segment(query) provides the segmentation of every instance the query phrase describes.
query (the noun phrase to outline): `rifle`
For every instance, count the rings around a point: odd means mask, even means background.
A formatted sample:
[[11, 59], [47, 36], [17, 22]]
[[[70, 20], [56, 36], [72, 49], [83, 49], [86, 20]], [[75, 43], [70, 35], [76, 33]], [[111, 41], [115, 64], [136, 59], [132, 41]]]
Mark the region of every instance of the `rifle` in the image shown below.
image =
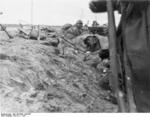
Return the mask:
[[57, 33], [57, 35], [69, 45], [73, 48], [77, 50], [83, 54], [84, 54], [88, 51], [85, 51], [77, 47], [74, 43], [70, 42], [66, 37], [65, 39], [65, 36]]
[[7, 35], [9, 38], [10, 40], [12, 37], [7, 31], [5, 27], [1, 24], [0, 25], [2, 29]]
[[[118, 73], [119, 75], [119, 71], [118, 67], [119, 68], [121, 69], [121, 72], [123, 72], [123, 69], [126, 67], [127, 70], [125, 71], [128, 72], [130, 72], [128, 67], [126, 66], [128, 65], [124, 65], [124, 63], [122, 63], [123, 65], [123, 68], [121, 68], [121, 65], [119, 65], [119, 57], [117, 57], [117, 45], [118, 47], [117, 43], [116, 32], [115, 21], [113, 8], [113, 4], [111, 0], [107, 0], [108, 19], [109, 21], [109, 37], [110, 55], [111, 61], [112, 77], [113, 75], [111, 83], [114, 84], [113, 89], [114, 87], [114, 91], [117, 96], [117, 100], [119, 107], [120, 111], [123, 112], [136, 112], [136, 108], [135, 104], [134, 99], [132, 88], [132, 86], [131, 77], [126, 76], [126, 73], [125, 74], [121, 73], [123, 78], [125, 78], [126, 87], [127, 95], [127, 105], [124, 103], [126, 103], [124, 99], [125, 98], [124, 95], [119, 86], [119, 80]], [[127, 52], [124, 52], [125, 58], [126, 60], [124, 61], [127, 61], [126, 55], [125, 53]], [[124, 59], [121, 55], [122, 59], [121, 57], [122, 61]], [[128, 105], [128, 109], [127, 107]]]

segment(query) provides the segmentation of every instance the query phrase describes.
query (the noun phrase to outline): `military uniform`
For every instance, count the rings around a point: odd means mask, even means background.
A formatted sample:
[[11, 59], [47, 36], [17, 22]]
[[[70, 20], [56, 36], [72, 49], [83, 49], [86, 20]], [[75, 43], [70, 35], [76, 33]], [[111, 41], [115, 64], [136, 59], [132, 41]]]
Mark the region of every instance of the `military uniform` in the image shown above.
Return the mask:
[[78, 20], [74, 26], [72, 26], [69, 28], [64, 32], [66, 38], [67, 36], [68, 39], [72, 39], [80, 35], [81, 35], [82, 31], [83, 33], [82, 27], [83, 29], [83, 24], [81, 20]]
[[70, 27], [65, 33], [65, 36], [70, 39], [72, 39], [78, 36], [82, 33], [82, 30], [77, 28], [76, 26], [74, 26]]
[[[126, 75], [132, 78], [133, 90], [134, 97], [138, 113], [139, 112], [150, 112], [150, 100], [149, 102], [150, 96], [150, 46], [150, 1], [148, 0], [139, 0], [141, 1], [133, 0], [120, 0], [118, 3], [118, 0], [114, 1], [115, 5], [114, 6], [115, 10], [119, 10], [122, 15], [120, 24], [118, 28], [117, 35], [119, 40], [118, 40], [121, 46], [123, 52], [125, 56], [123, 60], [125, 64], [125, 69]], [[93, 12], [102, 12], [106, 11], [106, 1], [104, 0], [100, 0], [102, 1], [95, 0], [90, 3], [90, 7]]]

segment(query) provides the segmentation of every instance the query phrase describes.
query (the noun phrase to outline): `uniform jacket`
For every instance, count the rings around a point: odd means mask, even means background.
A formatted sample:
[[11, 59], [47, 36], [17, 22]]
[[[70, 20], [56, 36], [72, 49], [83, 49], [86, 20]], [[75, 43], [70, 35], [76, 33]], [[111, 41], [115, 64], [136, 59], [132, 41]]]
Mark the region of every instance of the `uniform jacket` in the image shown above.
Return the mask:
[[[119, 27], [118, 28], [117, 35], [119, 39], [122, 39], [122, 46], [120, 42], [120, 46], [121, 45], [126, 56], [126, 61], [124, 58], [124, 61], [126, 64], [125, 70], [128, 76], [132, 77], [133, 90], [135, 101], [137, 107], [137, 111], [140, 112], [150, 112], [150, 100], [149, 102], [150, 96], [150, 1], [148, 0], [123, 0], [117, 1], [119, 0], [114, 0], [114, 9], [119, 11], [122, 15]], [[95, 0], [90, 3], [90, 9], [94, 12], [102, 12], [106, 11], [106, 1], [104, 0], [99, 1]]]

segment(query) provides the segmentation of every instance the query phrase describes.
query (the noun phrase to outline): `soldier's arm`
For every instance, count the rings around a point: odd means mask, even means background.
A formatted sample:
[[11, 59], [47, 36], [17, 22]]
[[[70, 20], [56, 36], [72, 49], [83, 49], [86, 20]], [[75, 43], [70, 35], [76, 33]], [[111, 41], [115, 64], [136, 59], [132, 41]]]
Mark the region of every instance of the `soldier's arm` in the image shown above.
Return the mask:
[[[90, 9], [94, 12], [96, 13], [101, 12], [106, 12], [107, 8], [106, 4], [106, 0], [92, 0], [89, 4]], [[118, 6], [117, 4], [117, 0], [113, 0], [114, 4], [114, 10], [117, 10]]]

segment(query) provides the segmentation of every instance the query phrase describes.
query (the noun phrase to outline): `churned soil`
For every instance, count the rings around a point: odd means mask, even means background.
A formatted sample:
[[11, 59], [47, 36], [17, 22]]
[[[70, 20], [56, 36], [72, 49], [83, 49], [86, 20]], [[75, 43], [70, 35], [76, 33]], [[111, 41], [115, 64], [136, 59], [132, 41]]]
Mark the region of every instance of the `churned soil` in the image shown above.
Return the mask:
[[[4, 113], [16, 112], [29, 113], [41, 113], [62, 112], [117, 112], [117, 106], [108, 101], [104, 100], [100, 95], [107, 96], [107, 92], [101, 89], [98, 82], [101, 78], [101, 74], [99, 73], [93, 68], [82, 60], [83, 56], [82, 54], [77, 54], [73, 52], [72, 48], [68, 49], [69, 53], [62, 57], [59, 54], [59, 48], [48, 45], [43, 44], [42, 41], [34, 40], [30, 40], [18, 37], [14, 37], [13, 39], [9, 39], [2, 30], [0, 33], [0, 94], [1, 112]], [[48, 39], [43, 42], [49, 41]]]

